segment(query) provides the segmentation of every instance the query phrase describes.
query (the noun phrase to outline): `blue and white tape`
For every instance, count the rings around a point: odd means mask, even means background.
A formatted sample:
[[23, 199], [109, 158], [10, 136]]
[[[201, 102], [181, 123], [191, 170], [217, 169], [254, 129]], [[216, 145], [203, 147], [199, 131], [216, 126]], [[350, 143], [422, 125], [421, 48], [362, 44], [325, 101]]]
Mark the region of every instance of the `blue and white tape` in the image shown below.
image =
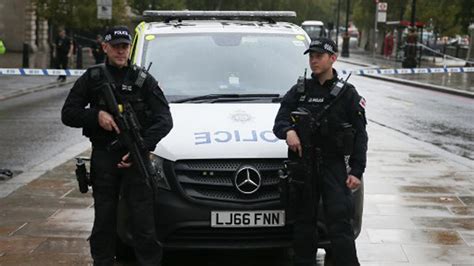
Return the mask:
[[70, 76], [81, 76], [87, 70], [79, 69], [43, 69], [21, 68], [0, 68], [0, 75], [7, 75], [30, 76], [57, 76], [61, 75]]
[[383, 68], [377, 69], [374, 68], [370, 69], [346, 70], [339, 70], [338, 72], [344, 75], [350, 73], [360, 75], [365, 75], [382, 74], [380, 75], [388, 74], [392, 75], [403, 74], [422, 74], [445, 73], [465, 73], [474, 72], [474, 67], [442, 67], [440, 68], [408, 68], [386, 69], [381, 69]]
[[[357, 69], [337, 70], [341, 74], [346, 75], [350, 73], [360, 75], [382, 74], [380, 75], [388, 74], [392, 75], [403, 74], [422, 74], [445, 73], [465, 73], [474, 72], [474, 67], [448, 67], [444, 68], [443, 67], [439, 68], [405, 68], [387, 69], [379, 68], [361, 69]], [[80, 76], [87, 70], [81, 69], [42, 69], [20, 68], [0, 68], [0, 75], [34, 76], [57, 76], [61, 75], [70, 76]]]

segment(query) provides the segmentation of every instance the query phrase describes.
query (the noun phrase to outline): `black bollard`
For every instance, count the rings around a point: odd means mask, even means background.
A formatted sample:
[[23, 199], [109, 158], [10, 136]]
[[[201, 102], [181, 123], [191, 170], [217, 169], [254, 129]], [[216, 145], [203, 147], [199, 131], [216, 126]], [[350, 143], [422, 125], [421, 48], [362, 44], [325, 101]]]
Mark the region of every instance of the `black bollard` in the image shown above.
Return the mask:
[[82, 46], [79, 44], [77, 44], [77, 50], [76, 67], [78, 69], [82, 69], [83, 67], [83, 61], [82, 50]]
[[29, 53], [30, 49], [29, 48], [29, 44], [25, 42], [23, 44], [23, 54], [22, 67], [24, 68], [28, 68], [29, 66]]

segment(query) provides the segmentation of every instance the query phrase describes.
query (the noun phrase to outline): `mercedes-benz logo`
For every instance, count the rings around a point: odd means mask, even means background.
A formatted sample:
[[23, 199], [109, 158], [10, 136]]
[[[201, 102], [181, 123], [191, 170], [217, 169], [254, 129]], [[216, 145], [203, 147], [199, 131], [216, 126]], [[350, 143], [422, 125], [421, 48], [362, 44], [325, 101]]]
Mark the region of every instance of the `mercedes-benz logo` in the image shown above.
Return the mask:
[[262, 181], [261, 176], [259, 172], [255, 167], [246, 165], [239, 168], [235, 174], [234, 180], [235, 186], [240, 193], [247, 194], [252, 194], [256, 192], [260, 188]]

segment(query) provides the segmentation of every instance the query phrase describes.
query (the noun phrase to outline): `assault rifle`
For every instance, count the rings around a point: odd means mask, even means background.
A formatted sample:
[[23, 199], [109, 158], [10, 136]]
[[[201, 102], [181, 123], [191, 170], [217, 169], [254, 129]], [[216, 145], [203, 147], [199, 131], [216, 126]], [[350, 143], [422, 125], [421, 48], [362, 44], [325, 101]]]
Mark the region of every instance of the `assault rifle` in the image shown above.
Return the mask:
[[126, 149], [130, 154], [133, 164], [135, 164], [143, 178], [152, 186], [151, 188], [154, 192], [156, 187], [155, 180], [156, 172], [151, 162], [148, 150], [145, 146], [143, 139], [140, 132], [141, 127], [134, 111], [130, 103], [122, 99], [120, 105], [118, 102], [114, 90], [114, 83], [112, 78], [105, 65], [101, 65], [101, 69], [107, 81], [101, 88], [107, 108], [113, 117], [120, 131], [118, 135], [118, 142], [113, 143], [111, 146], [120, 146]]

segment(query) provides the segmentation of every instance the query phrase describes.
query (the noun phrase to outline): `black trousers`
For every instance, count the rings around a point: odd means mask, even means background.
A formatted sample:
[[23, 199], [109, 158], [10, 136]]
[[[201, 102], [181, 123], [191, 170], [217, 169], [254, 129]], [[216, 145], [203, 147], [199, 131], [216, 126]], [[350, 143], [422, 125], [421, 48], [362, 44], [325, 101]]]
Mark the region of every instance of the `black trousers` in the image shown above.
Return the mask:
[[162, 249], [161, 245], [157, 240], [155, 228], [153, 197], [151, 189], [140, 175], [138, 171], [135, 167], [124, 169], [120, 169], [116, 166], [121, 160], [123, 154], [116, 152], [110, 152], [104, 149], [97, 149], [93, 148], [91, 160], [91, 178], [93, 191], [95, 214], [94, 223], [90, 239], [91, 254], [94, 261], [94, 265], [113, 265], [114, 261], [116, 237], [117, 217], [117, 208], [120, 190], [122, 185], [125, 189], [124, 194], [131, 217], [133, 232], [134, 248], [137, 259], [139, 265], [160, 265], [162, 254]]
[[302, 185], [291, 186], [292, 204], [295, 212], [294, 245], [295, 258], [294, 259], [295, 265], [301, 266], [314, 265], [317, 248], [318, 233], [317, 228], [317, 217], [319, 201], [322, 197], [323, 203], [323, 208], [329, 239], [331, 243], [331, 248], [334, 255], [333, 260], [336, 266], [356, 266], [360, 265], [356, 254], [355, 239], [352, 225], [350, 220], [354, 212], [352, 194], [350, 190], [346, 185], [347, 174], [344, 159], [328, 159], [324, 160], [321, 166], [321, 177], [317, 183], [315, 182], [312, 192], [314, 196], [311, 201], [308, 191]]
[[[68, 65], [69, 59], [67, 55], [64, 55], [57, 53], [56, 62], [56, 67], [59, 69], [67, 69], [68, 67]], [[64, 75], [60, 75], [59, 78], [62, 79], [66, 79], [66, 76]]]

